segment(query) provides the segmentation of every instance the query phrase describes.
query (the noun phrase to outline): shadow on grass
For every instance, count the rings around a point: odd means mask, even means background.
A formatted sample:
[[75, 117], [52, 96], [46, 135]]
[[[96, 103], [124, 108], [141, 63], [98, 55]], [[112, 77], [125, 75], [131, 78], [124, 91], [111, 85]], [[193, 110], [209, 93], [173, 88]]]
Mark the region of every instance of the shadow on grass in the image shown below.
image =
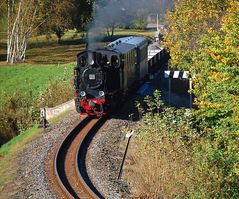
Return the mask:
[[7, 59], [7, 55], [5, 54], [0, 54], [0, 61], [6, 61]]
[[76, 56], [79, 52], [84, 50], [84, 45], [58, 45], [56, 46], [51, 46], [44, 48], [37, 48], [29, 50], [29, 51], [27, 54], [26, 61], [30, 60], [30, 62], [35, 63], [43, 64], [60, 63], [58, 64], [65, 63], [73, 62], [76, 60]]
[[28, 49], [40, 48], [47, 47], [60, 46], [64, 45], [62, 46], [69, 45], [78, 45], [86, 43], [84, 39], [66, 39], [68, 40], [63, 40], [58, 44], [56, 40], [42, 41], [35, 41], [29, 42]]
[[61, 41], [60, 45], [78, 45], [83, 44], [87, 41], [86, 40], [82, 38], [80, 39], [73, 39], [65, 40]]

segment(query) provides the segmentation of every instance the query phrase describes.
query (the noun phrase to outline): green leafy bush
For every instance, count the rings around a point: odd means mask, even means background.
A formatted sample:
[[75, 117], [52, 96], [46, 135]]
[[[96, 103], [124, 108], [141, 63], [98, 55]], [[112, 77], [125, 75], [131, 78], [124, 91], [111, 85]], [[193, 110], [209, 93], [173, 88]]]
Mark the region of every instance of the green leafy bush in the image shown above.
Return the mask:
[[2, 144], [18, 134], [22, 131], [26, 130], [29, 126], [32, 126], [35, 122], [35, 121], [39, 119], [39, 111], [36, 106], [35, 101], [33, 97], [31, 92], [24, 92], [18, 91], [18, 92], [12, 95], [6, 94], [8, 93], [3, 93], [1, 97], [0, 112], [0, 138], [1, 142], [0, 144]]
[[146, 25], [145, 20], [141, 19], [143, 20], [137, 19], [139, 20], [134, 20], [132, 24], [132, 28], [134, 29], [138, 29], [141, 30], [145, 29]]

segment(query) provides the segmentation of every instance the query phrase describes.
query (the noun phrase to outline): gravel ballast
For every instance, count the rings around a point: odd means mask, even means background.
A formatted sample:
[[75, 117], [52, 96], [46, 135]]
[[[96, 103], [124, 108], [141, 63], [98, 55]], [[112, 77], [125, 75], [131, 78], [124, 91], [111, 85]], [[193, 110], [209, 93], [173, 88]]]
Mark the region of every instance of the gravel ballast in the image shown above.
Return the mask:
[[15, 180], [15, 184], [20, 185], [19, 189], [16, 194], [9, 198], [17, 198], [15, 199], [24, 198], [55, 199], [59, 198], [52, 192], [47, 179], [46, 174], [45, 162], [48, 157], [48, 155], [54, 144], [58, 140], [62, 140], [67, 132], [67, 129], [71, 127], [79, 118], [79, 114], [73, 112], [70, 116], [64, 119], [59, 123], [48, 128], [45, 131], [40, 137], [35, 140], [22, 152], [18, 156], [18, 162], [19, 168], [17, 172], [17, 176]]
[[131, 126], [130, 121], [118, 119], [109, 119], [103, 129], [94, 137], [87, 153], [87, 163], [86, 161], [88, 175], [96, 188], [105, 198], [129, 198], [129, 189], [126, 182], [117, 179], [124, 152], [125, 146], [127, 142], [124, 138], [126, 133], [122, 131], [122, 128], [126, 126]]

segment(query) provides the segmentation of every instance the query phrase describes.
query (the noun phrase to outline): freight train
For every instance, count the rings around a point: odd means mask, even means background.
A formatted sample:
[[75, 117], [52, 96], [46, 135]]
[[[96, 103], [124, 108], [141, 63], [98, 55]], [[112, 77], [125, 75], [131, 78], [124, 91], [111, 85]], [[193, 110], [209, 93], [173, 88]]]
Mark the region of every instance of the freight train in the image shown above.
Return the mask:
[[151, 45], [149, 50], [149, 42], [147, 38], [131, 36], [132, 37], [127, 37], [121, 38], [111, 43], [104, 48], [90, 49], [80, 53], [77, 56], [77, 65], [74, 71], [75, 102], [76, 110], [82, 115], [95, 116], [99, 117], [105, 115], [130, 91], [134, 87], [141, 82], [154, 70], [153, 66], [164, 58], [165, 51], [163, 49], [156, 46], [156, 51], [154, 46]]

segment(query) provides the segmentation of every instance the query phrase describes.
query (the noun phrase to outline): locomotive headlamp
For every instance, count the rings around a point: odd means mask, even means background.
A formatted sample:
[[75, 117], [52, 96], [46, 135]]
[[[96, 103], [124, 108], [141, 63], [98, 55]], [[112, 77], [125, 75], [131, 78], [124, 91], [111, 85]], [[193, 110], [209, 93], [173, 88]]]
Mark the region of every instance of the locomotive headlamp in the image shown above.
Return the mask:
[[105, 95], [104, 91], [99, 91], [99, 96], [102, 97]]
[[85, 97], [86, 95], [85, 91], [81, 91], [80, 94], [81, 97]]

